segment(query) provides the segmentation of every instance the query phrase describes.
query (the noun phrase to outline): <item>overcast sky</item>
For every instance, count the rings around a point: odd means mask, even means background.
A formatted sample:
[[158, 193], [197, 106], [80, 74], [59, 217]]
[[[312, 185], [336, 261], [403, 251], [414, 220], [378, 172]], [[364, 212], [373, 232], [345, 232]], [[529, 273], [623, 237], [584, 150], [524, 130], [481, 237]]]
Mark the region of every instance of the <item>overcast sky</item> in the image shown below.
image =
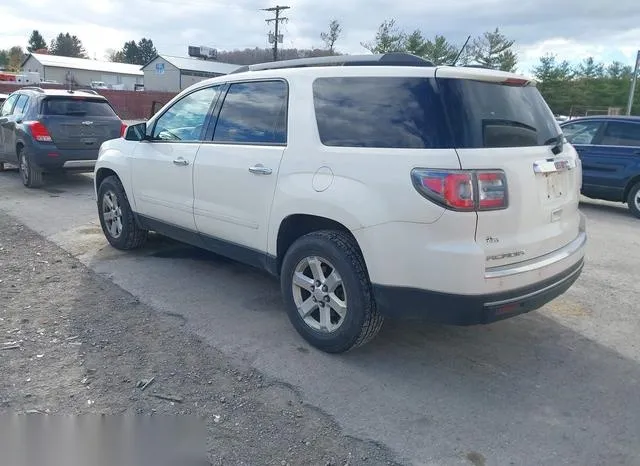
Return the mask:
[[[384, 19], [394, 18], [407, 32], [419, 28], [428, 36], [442, 34], [455, 43], [462, 43], [468, 34], [475, 35], [498, 27], [516, 42], [520, 71], [529, 72], [540, 56], [548, 52], [556, 53], [560, 58], [575, 61], [590, 56], [603, 61], [619, 60], [631, 65], [640, 46], [640, 0], [447, 0], [443, 2], [420, 2], [416, 0], [280, 0], [280, 4], [292, 6], [286, 13], [289, 21], [283, 28], [285, 47], [307, 48], [321, 45], [320, 34], [334, 17], [342, 23], [344, 31], [336, 46], [338, 50], [348, 53], [364, 53], [360, 43], [374, 38], [378, 26]], [[275, 5], [266, 0], [93, 0], [21, 0], [4, 2], [0, 9], [0, 48], [26, 44], [31, 30], [38, 29], [48, 42], [59, 32], [70, 32], [82, 40], [91, 58], [103, 59], [108, 48], [119, 49], [125, 41], [144, 37], [151, 38], [161, 54], [186, 56], [188, 45], [207, 45], [221, 50], [226, 49], [267, 46], [269, 27], [264, 21], [270, 14], [259, 9]]]

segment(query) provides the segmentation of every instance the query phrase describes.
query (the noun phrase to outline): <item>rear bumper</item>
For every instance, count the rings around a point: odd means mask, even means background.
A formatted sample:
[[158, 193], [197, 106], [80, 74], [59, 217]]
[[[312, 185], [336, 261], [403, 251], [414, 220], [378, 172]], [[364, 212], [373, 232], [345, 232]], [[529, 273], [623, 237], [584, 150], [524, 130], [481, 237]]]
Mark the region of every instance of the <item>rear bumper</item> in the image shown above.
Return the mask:
[[585, 259], [582, 259], [564, 271], [550, 278], [528, 286], [504, 292], [481, 295], [457, 295], [412, 288], [378, 285], [373, 284], [373, 292], [378, 308], [383, 315], [390, 318], [415, 319], [436, 323], [465, 326], [469, 325], [486, 324], [516, 316], [538, 309], [567, 291], [579, 277], [583, 269]]
[[92, 171], [98, 157], [99, 149], [78, 149], [60, 150], [54, 145], [34, 144], [30, 149], [30, 153], [35, 163], [42, 169], [46, 171], [68, 170], [85, 171]]

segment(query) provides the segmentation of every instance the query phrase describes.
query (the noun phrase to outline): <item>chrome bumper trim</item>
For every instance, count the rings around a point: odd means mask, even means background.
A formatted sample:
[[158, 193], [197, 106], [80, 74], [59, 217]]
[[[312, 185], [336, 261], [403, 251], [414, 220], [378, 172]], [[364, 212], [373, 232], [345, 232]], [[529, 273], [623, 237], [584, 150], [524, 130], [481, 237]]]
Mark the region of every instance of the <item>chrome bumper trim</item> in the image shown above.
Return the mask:
[[577, 238], [565, 246], [557, 250], [540, 257], [519, 263], [487, 268], [485, 272], [485, 279], [491, 279], [500, 278], [534, 271], [551, 265], [570, 257], [583, 248], [587, 240], [587, 232], [581, 231]]
[[93, 160], [74, 160], [72, 161], [68, 161], [64, 162], [63, 167], [64, 168], [94, 168], [97, 161]]

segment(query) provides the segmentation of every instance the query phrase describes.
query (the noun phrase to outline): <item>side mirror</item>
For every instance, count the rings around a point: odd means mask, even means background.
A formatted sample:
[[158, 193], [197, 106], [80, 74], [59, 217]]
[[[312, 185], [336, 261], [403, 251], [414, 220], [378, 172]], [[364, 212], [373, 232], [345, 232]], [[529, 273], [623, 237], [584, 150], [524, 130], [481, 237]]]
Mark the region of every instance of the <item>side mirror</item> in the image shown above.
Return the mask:
[[147, 127], [146, 122], [142, 122], [134, 125], [128, 126], [125, 135], [124, 139], [130, 141], [142, 141], [148, 139], [147, 134]]

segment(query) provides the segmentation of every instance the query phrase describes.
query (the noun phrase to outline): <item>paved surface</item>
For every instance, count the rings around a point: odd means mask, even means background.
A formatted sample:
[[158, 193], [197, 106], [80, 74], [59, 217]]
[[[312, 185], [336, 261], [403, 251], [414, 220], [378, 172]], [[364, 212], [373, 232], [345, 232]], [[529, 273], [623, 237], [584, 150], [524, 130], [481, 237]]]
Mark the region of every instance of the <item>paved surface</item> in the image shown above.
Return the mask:
[[637, 293], [638, 265], [640, 261], [640, 221], [631, 217], [623, 206], [596, 202], [583, 203], [589, 230], [588, 265], [581, 279], [567, 294], [539, 312], [485, 327], [456, 328], [388, 323], [373, 343], [347, 355], [331, 356], [312, 350], [293, 331], [282, 308], [277, 283], [262, 273], [199, 250], [156, 238], [145, 250], [128, 255], [109, 248], [97, 223], [91, 178], [79, 175], [51, 181], [42, 191], [23, 190], [16, 173], [0, 174], [0, 208], [71, 252], [90, 267], [158, 311], [178, 314], [186, 318], [186, 327], [233, 359], [250, 365], [266, 375], [298, 387], [304, 400], [331, 415], [348, 434], [381, 442], [413, 464], [517, 464], [640, 464], [640, 317]]

